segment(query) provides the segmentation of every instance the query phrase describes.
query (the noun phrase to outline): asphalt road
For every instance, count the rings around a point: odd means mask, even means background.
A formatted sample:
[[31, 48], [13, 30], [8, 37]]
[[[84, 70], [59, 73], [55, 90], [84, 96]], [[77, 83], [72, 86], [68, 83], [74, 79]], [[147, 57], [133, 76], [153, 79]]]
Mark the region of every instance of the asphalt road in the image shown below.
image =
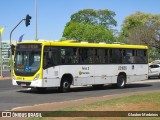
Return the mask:
[[[72, 88], [70, 93], [59, 93], [57, 89], [53, 88], [52, 89], [48, 89], [45, 93], [39, 93], [35, 90], [28, 90], [27, 88], [23, 88], [15, 86], [12, 86], [11, 81], [12, 80], [1, 80], [0, 83], [0, 111], [9, 110], [13, 109], [12, 108], [37, 104], [65, 101], [72, 100], [80, 99], [88, 97], [94, 97], [110, 95], [123, 93], [140, 91], [159, 90], [160, 88], [160, 82], [153, 82], [139, 83], [135, 83], [127, 84], [126, 88], [122, 89], [119, 89], [113, 88], [109, 85], [104, 87], [104, 88], [97, 90], [96, 90], [91, 87], [84, 87]], [[157, 80], [156, 81], [159, 79], [152, 79], [153, 81]]]

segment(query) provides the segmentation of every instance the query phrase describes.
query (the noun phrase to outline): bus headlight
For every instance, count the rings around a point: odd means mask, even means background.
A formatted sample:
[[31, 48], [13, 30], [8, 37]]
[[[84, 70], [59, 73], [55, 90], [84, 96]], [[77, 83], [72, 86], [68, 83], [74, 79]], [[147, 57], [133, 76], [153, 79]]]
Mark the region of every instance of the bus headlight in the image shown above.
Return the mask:
[[38, 80], [38, 79], [40, 75], [38, 73], [35, 78], [34, 79], [34, 80]]
[[14, 74], [13, 76], [12, 74], [12, 79], [15, 80]]

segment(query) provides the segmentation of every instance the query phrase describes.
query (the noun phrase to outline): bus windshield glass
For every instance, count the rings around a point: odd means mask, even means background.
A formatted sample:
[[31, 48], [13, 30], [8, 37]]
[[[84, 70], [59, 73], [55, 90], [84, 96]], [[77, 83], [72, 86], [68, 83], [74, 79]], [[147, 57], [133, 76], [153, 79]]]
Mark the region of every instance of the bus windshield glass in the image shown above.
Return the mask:
[[20, 75], [31, 76], [33, 75], [39, 70], [40, 66], [41, 50], [41, 45], [39, 44], [21, 44], [16, 47], [16, 52], [14, 60], [14, 71], [16, 75]]

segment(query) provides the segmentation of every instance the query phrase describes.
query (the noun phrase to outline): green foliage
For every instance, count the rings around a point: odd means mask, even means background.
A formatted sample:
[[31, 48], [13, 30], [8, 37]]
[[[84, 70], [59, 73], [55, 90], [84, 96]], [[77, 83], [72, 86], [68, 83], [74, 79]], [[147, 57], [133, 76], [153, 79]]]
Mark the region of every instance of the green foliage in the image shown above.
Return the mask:
[[113, 19], [115, 16], [116, 15], [115, 12], [108, 10], [99, 10], [87, 9], [83, 9], [85, 10], [81, 10], [76, 13], [72, 15], [71, 16], [71, 20], [70, 22], [86, 23], [88, 23], [92, 25], [101, 25], [106, 28], [108, 28], [112, 26], [116, 26], [117, 24], [117, 22]]
[[159, 60], [160, 59], [160, 55], [158, 50], [155, 48], [150, 48], [148, 51], [149, 59], [150, 57], [149, 62], [152, 62], [154, 60]]
[[[127, 43], [132, 44], [141, 44], [149, 46], [150, 50], [149, 57], [152, 59], [159, 57], [158, 51], [160, 51], [160, 15], [150, 14], [139, 12], [134, 13], [136, 14], [131, 14], [130, 16], [126, 17], [122, 25], [121, 32], [119, 36], [120, 38], [125, 40]], [[153, 55], [153, 50], [150, 49], [156, 49], [157, 53]]]
[[115, 27], [117, 23], [113, 18], [115, 15], [116, 14], [112, 11], [106, 10], [96, 10], [98, 11], [91, 9], [84, 9], [86, 10], [82, 10], [72, 15], [71, 14], [71, 19], [66, 25], [63, 33], [63, 37], [64, 37], [67, 39], [74, 39], [79, 41], [96, 42], [105, 42], [109, 43], [115, 41], [114, 35], [114, 31], [115, 30], [111, 29], [114, 25]]
[[111, 39], [112, 41], [114, 40], [113, 31], [104, 29], [101, 25], [97, 25], [95, 26], [87, 23], [83, 23], [71, 22], [65, 29], [63, 33], [63, 37], [64, 35], [66, 39], [73, 39], [82, 41], [93, 42], [105, 42], [109, 43]]
[[150, 26], [157, 23], [160, 23], [160, 15], [149, 14], [141, 12], [137, 12], [133, 14], [132, 14], [125, 18], [125, 20], [123, 22], [121, 30], [122, 30], [121, 35], [125, 37], [129, 37], [129, 34], [131, 30], [137, 27], [143, 26], [144, 25], [149, 27]]

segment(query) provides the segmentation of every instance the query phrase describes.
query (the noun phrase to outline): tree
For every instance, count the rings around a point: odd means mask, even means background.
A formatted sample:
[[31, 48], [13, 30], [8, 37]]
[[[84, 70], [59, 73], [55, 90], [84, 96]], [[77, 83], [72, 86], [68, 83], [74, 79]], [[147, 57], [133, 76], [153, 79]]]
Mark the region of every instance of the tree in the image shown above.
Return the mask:
[[79, 41], [97, 42], [105, 42], [114, 41], [114, 30], [111, 28], [114, 26], [116, 26], [117, 22], [112, 18], [116, 15], [115, 14], [113, 11], [105, 10], [99, 10], [87, 9], [83, 9], [85, 10], [81, 10], [76, 13], [72, 15], [71, 14], [71, 19], [66, 25], [63, 33], [63, 37], [64, 37], [67, 39], [75, 39]]
[[118, 23], [114, 20], [115, 14], [116, 16], [115, 12], [108, 10], [99, 10], [87, 9], [83, 9], [85, 10], [81, 10], [76, 13], [72, 15], [71, 16], [71, 20], [70, 22], [86, 23], [88, 23], [94, 25], [102, 25], [107, 28], [114, 26], [118, 25], [116, 24]]
[[[123, 23], [122, 26], [122, 31], [120, 35], [121, 38], [126, 39], [124, 40], [128, 43], [135, 44], [141, 44], [149, 46], [149, 48], [152, 52], [154, 48], [154, 51], [160, 51], [160, 15], [148, 14], [140, 12], [138, 12], [136, 13], [131, 15], [127, 17], [126, 18]], [[151, 55], [150, 53], [149, 55], [153, 57], [152, 53]]]
[[134, 29], [139, 29], [140, 26], [143, 30], [144, 27], [148, 27], [148, 28], [156, 24], [160, 23], [160, 15], [148, 14], [140, 12], [136, 12], [136, 13], [129, 16], [124, 19], [126, 20], [124, 20], [122, 25], [121, 32], [120, 36], [122, 37], [122, 35], [124, 39], [129, 39], [130, 35], [132, 35], [131, 33], [135, 34], [132, 32], [136, 30]]
[[138, 27], [136, 27], [132, 29], [129, 31], [129, 35], [127, 39], [125, 39], [129, 42], [127, 43], [142, 44], [147, 45], [151, 47], [153, 47], [159, 49], [160, 49], [160, 23], [157, 23], [153, 24], [149, 26], [145, 24]]
[[95, 26], [90, 24], [84, 23], [71, 22], [65, 29], [63, 33], [63, 36], [65, 36], [65, 38], [70, 39], [74, 39], [78, 41], [96, 42], [107, 42], [107, 43], [111, 42], [110, 40], [114, 41], [113, 31], [104, 29], [101, 25], [97, 25]]

